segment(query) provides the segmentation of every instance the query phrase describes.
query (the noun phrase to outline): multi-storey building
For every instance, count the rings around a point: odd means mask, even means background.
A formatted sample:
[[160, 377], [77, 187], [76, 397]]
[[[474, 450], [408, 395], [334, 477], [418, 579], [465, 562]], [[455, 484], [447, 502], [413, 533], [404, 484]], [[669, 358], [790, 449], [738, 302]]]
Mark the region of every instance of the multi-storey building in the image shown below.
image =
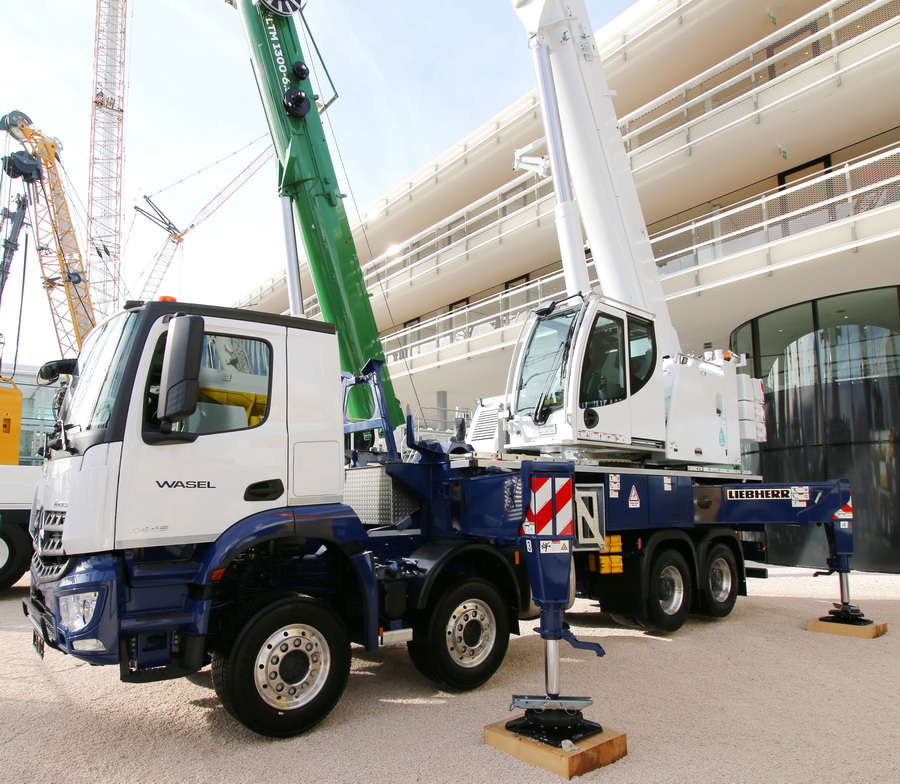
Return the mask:
[[[748, 354], [752, 372], [766, 381], [770, 439], [761, 449], [747, 454], [747, 465], [774, 481], [847, 475], [855, 487], [857, 567], [900, 570], [900, 495], [897, 448], [900, 437], [900, 149], [900, 0], [643, 0], [596, 34], [671, 312], [685, 353], [729, 346]], [[527, 95], [361, 212], [353, 231], [399, 398], [423, 409], [472, 409], [476, 398], [504, 391], [509, 361], [527, 311], [564, 289], [553, 217], [552, 182], [512, 170], [514, 151], [542, 136], [536, 94]], [[769, 540], [772, 559], [806, 563], [821, 561], [822, 551], [808, 548], [805, 534]], [[288, 308], [284, 281], [279, 276], [250, 293], [240, 305], [279, 312]], [[314, 296], [306, 312], [316, 313]]]

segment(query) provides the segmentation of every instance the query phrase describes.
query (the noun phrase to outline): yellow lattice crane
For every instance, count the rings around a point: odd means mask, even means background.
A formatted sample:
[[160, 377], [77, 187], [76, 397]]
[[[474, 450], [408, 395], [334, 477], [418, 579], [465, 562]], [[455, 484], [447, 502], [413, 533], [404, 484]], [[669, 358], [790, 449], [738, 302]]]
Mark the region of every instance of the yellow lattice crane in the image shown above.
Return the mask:
[[42, 271], [43, 285], [47, 295], [62, 357], [77, 356], [85, 336], [96, 323], [90, 295], [90, 289], [72, 219], [59, 165], [59, 153], [62, 147], [58, 139], [48, 137], [34, 127], [29, 117], [20, 111], [13, 111], [0, 119], [0, 130], [6, 131], [23, 145], [24, 149], [6, 157], [3, 162], [6, 173], [13, 177], [21, 177], [30, 187], [33, 212], [33, 224]]

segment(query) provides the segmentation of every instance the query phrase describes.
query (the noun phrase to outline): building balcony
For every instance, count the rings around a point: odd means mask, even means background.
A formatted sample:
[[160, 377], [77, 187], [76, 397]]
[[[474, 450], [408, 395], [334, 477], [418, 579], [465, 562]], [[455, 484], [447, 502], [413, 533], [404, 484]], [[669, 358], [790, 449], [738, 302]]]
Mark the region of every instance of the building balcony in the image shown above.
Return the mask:
[[[710, 343], [723, 347], [732, 328], [747, 319], [789, 304], [799, 298], [824, 296], [835, 292], [896, 284], [895, 260], [900, 251], [900, 145], [894, 145], [782, 188], [775, 188], [723, 210], [717, 210], [650, 236], [669, 306], [684, 349], [699, 353]], [[565, 291], [561, 271], [537, 279], [383, 335], [383, 341], [390, 369], [399, 390], [414, 383], [421, 398], [439, 390], [449, 392], [452, 405], [471, 405], [464, 390], [478, 390], [480, 394], [498, 394], [505, 388], [508, 363], [524, 318], [533, 307]], [[524, 235], [538, 231], [540, 190], [533, 191], [534, 201], [520, 207], [517, 231]], [[396, 275], [411, 274], [403, 267]]]

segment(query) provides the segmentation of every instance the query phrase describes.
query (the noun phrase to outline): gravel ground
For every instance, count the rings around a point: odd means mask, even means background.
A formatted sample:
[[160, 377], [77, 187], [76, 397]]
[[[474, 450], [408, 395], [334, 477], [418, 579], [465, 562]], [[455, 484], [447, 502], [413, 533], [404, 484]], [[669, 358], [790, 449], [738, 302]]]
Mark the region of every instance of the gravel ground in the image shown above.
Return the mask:
[[[674, 635], [659, 635], [618, 627], [588, 603], [579, 601], [569, 620], [577, 635], [601, 642], [608, 655], [602, 658], [561, 645], [563, 694], [588, 695], [595, 700], [585, 717], [627, 734], [628, 756], [576, 780], [609, 784], [670, 782], [705, 783], [900, 782], [900, 575], [852, 574], [851, 597], [871, 619], [889, 624], [888, 634], [872, 641], [805, 631], [805, 620], [825, 614], [838, 594], [837, 577], [813, 579], [811, 570], [773, 567], [768, 580], [753, 580], [730, 617], [717, 621], [694, 616]], [[208, 670], [189, 679], [145, 685], [120, 684], [115, 667], [93, 668], [49, 650], [42, 663], [31, 648], [31, 630], [19, 607], [27, 591], [25, 581], [0, 595], [0, 782], [202, 784], [251, 784], [255, 782], [457, 782], [494, 784], [562, 781], [556, 775], [531, 766], [482, 743], [483, 726], [507, 718], [512, 693], [543, 693], [543, 650], [540, 638], [530, 632], [512, 640], [505, 664], [487, 685], [466, 694], [445, 693], [417, 674], [401, 645], [370, 654], [357, 651], [347, 691], [333, 713], [308, 735], [289, 740], [266, 740], [242, 728], [225, 712], [212, 689]]]

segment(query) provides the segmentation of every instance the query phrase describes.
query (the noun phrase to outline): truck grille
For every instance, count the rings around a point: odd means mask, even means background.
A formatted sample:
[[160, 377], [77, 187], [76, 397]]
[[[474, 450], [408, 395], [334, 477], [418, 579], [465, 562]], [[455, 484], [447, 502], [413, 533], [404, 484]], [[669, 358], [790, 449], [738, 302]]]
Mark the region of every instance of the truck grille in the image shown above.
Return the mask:
[[32, 559], [32, 567], [34, 575], [39, 582], [46, 582], [58, 579], [66, 572], [70, 560], [65, 553], [62, 540], [65, 517], [65, 512], [49, 512], [39, 508], [32, 519], [30, 528], [33, 540], [35, 553]]

